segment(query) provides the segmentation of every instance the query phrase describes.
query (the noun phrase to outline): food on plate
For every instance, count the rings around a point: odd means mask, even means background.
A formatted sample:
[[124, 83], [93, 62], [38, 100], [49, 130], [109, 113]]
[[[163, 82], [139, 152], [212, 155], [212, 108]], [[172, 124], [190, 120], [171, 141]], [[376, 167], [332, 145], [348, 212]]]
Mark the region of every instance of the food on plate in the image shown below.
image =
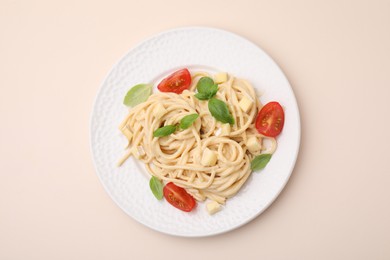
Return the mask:
[[196, 203], [194, 198], [189, 194], [188, 194], [184, 188], [177, 186], [172, 182], [169, 182], [164, 186], [163, 191], [164, 198], [172, 205], [177, 208], [183, 211], [190, 212], [195, 207]]
[[269, 102], [260, 110], [256, 120], [256, 127], [259, 132], [264, 135], [270, 137], [274, 137], [280, 134], [283, 128], [284, 124], [284, 112], [282, 106], [277, 102]]
[[175, 93], [180, 94], [185, 90], [189, 88], [191, 84], [191, 76], [189, 70], [185, 68], [180, 70], [179, 70], [167, 77], [159, 83], [158, 87], [157, 87], [159, 91], [164, 92], [171, 92]]
[[214, 75], [197, 71], [191, 72], [185, 68], [170, 74], [156, 85], [158, 90], [152, 93], [151, 88], [154, 84], [139, 84], [129, 90], [123, 103], [131, 108], [119, 128], [128, 141], [126, 148], [127, 152], [118, 164], [121, 165], [131, 156], [144, 163], [151, 177], [150, 188], [157, 199], [163, 198], [180, 210], [188, 212], [196, 208], [196, 201], [207, 201], [206, 206], [208, 214], [214, 214], [221, 210], [227, 199], [238, 193], [253, 171], [262, 170], [268, 163], [277, 147], [276, 137], [281, 133], [284, 125], [284, 110], [278, 102], [269, 102], [263, 106], [250, 83], [225, 72], [221, 72]]

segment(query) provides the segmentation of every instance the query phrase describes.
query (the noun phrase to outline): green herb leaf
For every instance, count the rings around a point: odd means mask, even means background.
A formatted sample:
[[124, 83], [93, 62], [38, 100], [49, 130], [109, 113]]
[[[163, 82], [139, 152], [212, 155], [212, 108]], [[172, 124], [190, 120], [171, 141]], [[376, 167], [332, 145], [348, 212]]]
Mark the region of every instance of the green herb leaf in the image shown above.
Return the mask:
[[211, 98], [208, 103], [208, 107], [211, 114], [217, 120], [223, 123], [235, 124], [234, 119], [230, 113], [227, 106], [225, 102], [215, 98]]
[[195, 113], [196, 114], [191, 114], [186, 116], [181, 119], [180, 124], [180, 128], [182, 129], [186, 129], [190, 127], [195, 121], [199, 116], [199, 115]]
[[153, 176], [152, 177], [150, 180], [149, 185], [152, 192], [157, 199], [160, 200], [163, 198], [163, 185], [162, 183], [157, 177]]
[[251, 164], [251, 168], [253, 171], [257, 171], [263, 169], [267, 165], [270, 160], [272, 156], [272, 154], [262, 154], [257, 156], [252, 160]]
[[209, 88], [209, 89], [208, 93], [210, 97], [211, 98], [216, 95], [216, 94], [218, 90], [218, 86], [219, 85], [215, 84], [213, 85]]
[[198, 82], [196, 87], [199, 93], [203, 93], [207, 92], [209, 88], [213, 85], [214, 85], [214, 80], [209, 77], [202, 77]]
[[154, 131], [153, 134], [154, 137], [162, 137], [167, 136], [175, 132], [176, 130], [176, 126], [174, 125], [167, 125], [162, 127], [161, 127]]
[[218, 84], [214, 84], [214, 82], [211, 78], [207, 77], [202, 77], [198, 82], [197, 87], [198, 93], [194, 96], [200, 100], [207, 100], [215, 96], [218, 90]]
[[209, 88], [208, 92], [204, 92], [195, 94], [195, 97], [199, 99], [200, 100], [208, 100], [215, 96], [218, 90], [218, 84], [217, 86], [216, 84]]
[[152, 91], [152, 85], [150, 84], [138, 84], [131, 88], [127, 93], [124, 99], [123, 103], [127, 106], [133, 107], [147, 100], [150, 95], [151, 95]]
[[194, 95], [196, 96], [195, 97], [200, 100], [209, 100], [210, 98], [208, 93], [198, 93]]

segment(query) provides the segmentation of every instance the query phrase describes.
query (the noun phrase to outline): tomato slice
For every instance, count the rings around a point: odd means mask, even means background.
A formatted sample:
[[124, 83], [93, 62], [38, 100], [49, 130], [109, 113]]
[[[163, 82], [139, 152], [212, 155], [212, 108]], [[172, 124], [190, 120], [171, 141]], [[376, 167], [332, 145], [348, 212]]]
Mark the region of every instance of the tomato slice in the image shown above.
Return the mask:
[[162, 92], [173, 92], [179, 94], [180, 94], [185, 90], [189, 88], [191, 83], [191, 77], [190, 73], [187, 68], [185, 68], [175, 72], [169, 76], [165, 78], [159, 83], [157, 88]]
[[169, 183], [165, 185], [163, 189], [163, 193], [165, 198], [170, 204], [179, 209], [186, 212], [190, 212], [195, 207], [196, 203], [194, 199], [191, 195], [187, 193], [185, 189], [177, 186], [172, 182], [169, 182]]
[[262, 108], [259, 112], [257, 116], [255, 125], [259, 133], [269, 137], [275, 137], [280, 134], [283, 128], [284, 124], [284, 112], [282, 106], [277, 102], [273, 101], [268, 103], [264, 106]]

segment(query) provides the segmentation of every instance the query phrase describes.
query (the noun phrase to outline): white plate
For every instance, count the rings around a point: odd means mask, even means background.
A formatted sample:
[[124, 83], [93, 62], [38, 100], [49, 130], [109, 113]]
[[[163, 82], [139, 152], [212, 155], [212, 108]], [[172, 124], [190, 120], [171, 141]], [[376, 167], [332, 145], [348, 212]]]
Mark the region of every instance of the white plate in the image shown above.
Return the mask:
[[[299, 112], [293, 92], [285, 76], [272, 59], [260, 48], [242, 37], [219, 29], [199, 27], [190, 27], [172, 30], [159, 34], [143, 42], [128, 53], [115, 65], [104, 81], [96, 98], [91, 119], [91, 147], [96, 171], [105, 189], [118, 206], [137, 221], [155, 230], [172, 235], [191, 237], [197, 237], [215, 235], [232, 230], [250, 221], [263, 212], [275, 199], [284, 187], [292, 172], [298, 154], [300, 139], [300, 123]], [[252, 83], [262, 95], [260, 99], [263, 104], [273, 100], [279, 101], [285, 108], [285, 125], [282, 133], [278, 138], [278, 148], [267, 167], [261, 172], [253, 173], [241, 190], [236, 196], [228, 200], [223, 210], [212, 216], [209, 216], [203, 203], [199, 203], [196, 209], [190, 213], [181, 212], [164, 201], [157, 201], [149, 189], [148, 179], [144, 165], [131, 158], [121, 167], [116, 166], [117, 161], [123, 156], [126, 141], [119, 131], [118, 126], [129, 110], [123, 105], [123, 98], [130, 87], [139, 83], [154, 82], [181, 67], [187, 67], [190, 71], [205, 70], [212, 72], [225, 71]]]

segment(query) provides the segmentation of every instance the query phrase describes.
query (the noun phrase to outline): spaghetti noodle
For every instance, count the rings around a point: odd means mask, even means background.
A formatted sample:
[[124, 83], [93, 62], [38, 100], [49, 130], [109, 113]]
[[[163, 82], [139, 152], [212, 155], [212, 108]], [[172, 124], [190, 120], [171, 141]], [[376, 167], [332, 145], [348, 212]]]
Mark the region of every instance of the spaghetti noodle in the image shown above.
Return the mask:
[[[255, 125], [256, 116], [262, 105], [258, 99], [254, 89], [246, 80], [236, 78], [230, 75], [226, 81], [219, 84], [216, 98], [225, 102], [234, 119], [234, 124], [230, 125], [219, 122], [211, 115], [207, 105], [207, 101], [198, 100], [195, 96], [197, 83], [201, 77], [213, 77], [209, 74], [204, 72], [193, 73], [191, 87], [180, 94], [158, 92], [153, 94], [144, 102], [131, 109], [119, 128], [128, 139], [127, 152], [124, 157], [120, 160], [119, 165], [123, 164], [129, 157], [133, 156], [144, 163], [148, 172], [165, 182], [172, 182], [178, 186], [185, 188], [196, 200], [203, 201], [208, 198], [221, 204], [225, 203], [226, 199], [235, 195], [247, 180], [251, 173], [251, 160], [262, 152], [272, 154], [276, 148], [276, 142], [275, 138], [264, 136], [257, 131]], [[158, 138], [153, 136], [154, 131], [162, 126], [178, 124], [183, 117], [196, 113], [200, 117], [187, 129], [175, 132], [168, 136]], [[202, 160], [206, 152], [216, 155], [216, 162], [209, 165], [205, 164]], [[240, 103], [243, 99], [250, 100], [251, 104], [250, 108], [244, 110]], [[251, 140], [259, 143], [258, 149], [251, 148], [248, 144]]]

